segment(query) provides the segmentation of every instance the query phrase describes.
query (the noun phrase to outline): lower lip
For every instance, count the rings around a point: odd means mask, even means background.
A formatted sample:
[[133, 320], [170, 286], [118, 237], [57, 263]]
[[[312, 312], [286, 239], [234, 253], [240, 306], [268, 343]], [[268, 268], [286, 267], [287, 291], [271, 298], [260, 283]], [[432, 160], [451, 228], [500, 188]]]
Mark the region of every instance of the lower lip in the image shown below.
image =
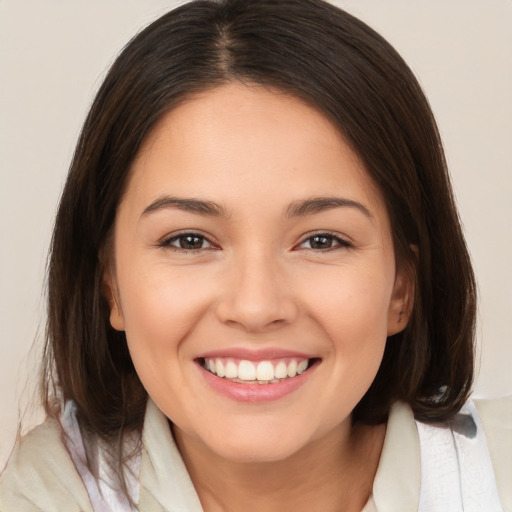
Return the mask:
[[251, 403], [263, 403], [278, 400], [292, 393], [302, 386], [309, 378], [316, 364], [309, 368], [303, 373], [292, 378], [289, 378], [277, 383], [267, 384], [244, 384], [221, 378], [211, 373], [198, 364], [198, 366], [207, 384], [217, 392], [235, 401]]

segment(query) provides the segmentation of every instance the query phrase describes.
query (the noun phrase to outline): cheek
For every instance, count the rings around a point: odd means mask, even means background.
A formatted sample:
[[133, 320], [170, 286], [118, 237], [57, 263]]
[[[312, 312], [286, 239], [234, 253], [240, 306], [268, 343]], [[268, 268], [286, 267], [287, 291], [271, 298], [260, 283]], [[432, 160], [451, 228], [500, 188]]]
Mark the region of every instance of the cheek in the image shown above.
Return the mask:
[[[192, 272], [188, 269], [177, 269], [164, 264], [147, 265], [132, 260], [124, 266], [119, 266], [118, 275], [120, 298], [129, 348], [136, 365], [145, 360], [148, 364], [157, 365], [163, 361], [163, 356], [171, 352], [175, 354], [180, 348], [182, 342], [203, 315], [211, 300], [211, 290], [206, 286], [198, 272]], [[173, 363], [176, 357], [167, 362]]]
[[343, 325], [346, 329], [351, 325], [360, 329], [374, 329], [386, 331], [387, 316], [392, 292], [392, 284], [393, 268], [388, 272], [380, 261], [376, 268], [337, 268], [323, 274], [317, 274], [315, 278], [308, 281], [309, 308], [315, 311], [317, 315], [334, 328], [338, 325]]
[[[308, 309], [316, 323], [321, 326], [330, 341], [331, 348], [334, 352], [333, 364], [337, 364], [335, 369], [345, 375], [349, 374], [355, 378], [364, 380], [368, 377], [371, 381], [380, 365], [387, 338], [387, 326], [388, 312], [392, 291], [392, 282], [387, 266], [381, 261], [378, 265], [367, 267], [339, 268], [322, 276], [318, 275], [316, 279], [310, 280]], [[371, 383], [353, 381], [355, 386], [365, 386]], [[393, 266], [391, 266], [391, 278], [393, 275]]]
[[173, 408], [168, 412], [173, 416], [180, 416], [180, 405], [186, 388], [187, 376], [184, 363], [191, 348], [187, 341], [206, 311], [211, 300], [211, 290], [201, 284], [202, 277], [189, 269], [174, 269], [167, 265], [143, 265], [133, 259], [125, 265], [120, 265], [118, 270], [119, 290], [129, 351], [138, 376], [151, 397], [160, 404], [173, 403]]
[[380, 287], [380, 283], [373, 281], [374, 287], [371, 282], [360, 279], [353, 279], [345, 276], [332, 293], [320, 295], [315, 311], [317, 323], [320, 323], [325, 334], [329, 340], [331, 353], [324, 362], [329, 366], [332, 377], [326, 384], [326, 396], [332, 396], [338, 402], [337, 409], [345, 411], [352, 409], [367, 391], [375, 378], [382, 361], [387, 338], [387, 315], [388, 293], [384, 293], [385, 287]]

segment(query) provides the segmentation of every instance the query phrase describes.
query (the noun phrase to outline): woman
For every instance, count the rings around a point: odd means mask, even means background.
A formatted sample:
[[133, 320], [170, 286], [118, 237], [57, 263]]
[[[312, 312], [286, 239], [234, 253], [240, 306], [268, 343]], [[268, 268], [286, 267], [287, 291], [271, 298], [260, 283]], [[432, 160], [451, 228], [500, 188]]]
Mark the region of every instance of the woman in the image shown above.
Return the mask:
[[83, 128], [56, 219], [49, 273], [49, 316], [44, 389], [48, 420], [18, 445], [2, 478], [1, 510], [323, 510], [510, 510], [510, 401], [475, 405], [468, 401], [472, 383], [475, 306], [474, 278], [457, 216], [439, 136], [429, 106], [410, 70], [389, 44], [360, 21], [326, 3], [315, 0], [193, 2], [166, 14], [134, 38], [115, 62], [97, 96]]

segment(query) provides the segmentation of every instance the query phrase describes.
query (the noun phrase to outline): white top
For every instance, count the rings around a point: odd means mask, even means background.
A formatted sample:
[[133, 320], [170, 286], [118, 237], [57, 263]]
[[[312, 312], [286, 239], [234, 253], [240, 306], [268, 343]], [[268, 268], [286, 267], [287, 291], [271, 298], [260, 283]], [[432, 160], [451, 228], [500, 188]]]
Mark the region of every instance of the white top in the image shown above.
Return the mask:
[[454, 512], [476, 512], [480, 511], [503, 512], [501, 505], [491, 460], [482, 424], [477, 410], [473, 402], [468, 402], [459, 413], [445, 425], [432, 426], [417, 422], [420, 444], [421, 477], [419, 512], [439, 511]]
[[[512, 512], [512, 397], [502, 399], [469, 403], [450, 423], [432, 426], [415, 422], [409, 406], [399, 403], [394, 405], [389, 418], [383, 449], [373, 488], [373, 494], [362, 512]], [[126, 501], [117, 491], [107, 462], [101, 456], [101, 447], [82, 438], [74, 417], [73, 406], [68, 404], [61, 418], [68, 439], [64, 442], [59, 424], [51, 418], [18, 443], [0, 480], [0, 509], [4, 512], [14, 511], [77, 512], [131, 511]], [[201, 504], [173, 439], [167, 419], [150, 399], [148, 403], [142, 437], [143, 451], [131, 464], [132, 475], [128, 477], [134, 501], [141, 512], [202, 512]], [[96, 460], [92, 466], [83, 462]]]

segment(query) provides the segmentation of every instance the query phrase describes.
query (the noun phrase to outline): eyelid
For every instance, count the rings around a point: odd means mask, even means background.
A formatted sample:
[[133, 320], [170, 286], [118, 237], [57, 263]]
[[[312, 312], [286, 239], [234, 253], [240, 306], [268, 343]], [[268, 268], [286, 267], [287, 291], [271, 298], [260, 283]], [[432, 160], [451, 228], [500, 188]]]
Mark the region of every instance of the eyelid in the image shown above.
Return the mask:
[[311, 232], [304, 235], [299, 243], [294, 247], [299, 248], [306, 242], [316, 236], [323, 236], [331, 238], [336, 242], [335, 246], [324, 249], [320, 249], [306, 248], [304, 249], [311, 250], [317, 252], [325, 252], [339, 248], [347, 248], [352, 247], [352, 243], [344, 237], [338, 233], [334, 232], [326, 231], [318, 230], [320, 231]]
[[[211, 240], [209, 236], [198, 230], [185, 229], [180, 231], [171, 233], [162, 238], [156, 245], [161, 248], [167, 248], [181, 252], [198, 252], [215, 249], [216, 250], [221, 248]], [[334, 246], [324, 249], [305, 248], [317, 252], [324, 252], [338, 248], [348, 247], [352, 247], [352, 243], [338, 233], [322, 230], [319, 231], [311, 232], [304, 235], [299, 243], [295, 245], [294, 249], [299, 249], [305, 243], [316, 236], [324, 236], [330, 238], [335, 242]], [[172, 242], [186, 235], [196, 236], [208, 243], [208, 247], [197, 249], [185, 249], [172, 245]]]
[[[161, 248], [166, 248], [180, 252], [185, 252], [189, 253], [194, 252], [198, 252], [215, 249], [216, 250], [221, 248], [211, 240], [210, 237], [198, 230], [189, 229], [185, 229], [180, 231], [171, 233], [163, 237], [156, 245]], [[209, 247], [202, 248], [198, 249], [186, 249], [175, 246], [170, 243], [186, 235], [189, 235], [201, 238], [209, 244]]]

